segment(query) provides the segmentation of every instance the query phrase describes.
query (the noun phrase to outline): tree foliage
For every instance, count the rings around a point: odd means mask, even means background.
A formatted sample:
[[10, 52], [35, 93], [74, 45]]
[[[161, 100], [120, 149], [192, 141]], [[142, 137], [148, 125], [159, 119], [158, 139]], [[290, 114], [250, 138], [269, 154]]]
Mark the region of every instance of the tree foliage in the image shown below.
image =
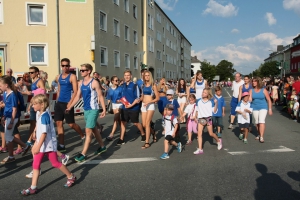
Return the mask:
[[210, 63], [205, 60], [202, 62], [201, 63], [201, 71], [204, 78], [208, 80], [208, 82], [214, 81], [213, 80], [216, 75], [216, 70], [215, 66], [210, 64]]
[[220, 61], [218, 65], [216, 67], [216, 75], [219, 75], [220, 76], [220, 80], [228, 80], [226, 79], [231, 78], [232, 81], [233, 74], [237, 71], [233, 68], [233, 63], [230, 62], [226, 60], [221, 60], [223, 61]]
[[267, 62], [263, 64], [262, 65], [260, 69], [260, 73], [263, 77], [272, 76], [272, 77], [276, 76], [280, 74], [280, 69], [277, 67], [276, 62], [277, 61], [270, 61], [272, 62]]

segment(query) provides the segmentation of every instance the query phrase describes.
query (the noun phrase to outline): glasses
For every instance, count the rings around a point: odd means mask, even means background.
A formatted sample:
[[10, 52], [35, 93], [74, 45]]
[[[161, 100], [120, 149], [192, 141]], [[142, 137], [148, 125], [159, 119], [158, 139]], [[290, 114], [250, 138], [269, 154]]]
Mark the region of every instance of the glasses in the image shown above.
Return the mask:
[[119, 80], [114, 80], [115, 82], [119, 82]]
[[70, 65], [61, 65], [61, 67], [70, 67]]
[[36, 72], [27, 72], [30, 74], [34, 74]]
[[83, 72], [81, 73], [88, 71], [87, 69], [83, 70], [80, 70], [80, 72]]

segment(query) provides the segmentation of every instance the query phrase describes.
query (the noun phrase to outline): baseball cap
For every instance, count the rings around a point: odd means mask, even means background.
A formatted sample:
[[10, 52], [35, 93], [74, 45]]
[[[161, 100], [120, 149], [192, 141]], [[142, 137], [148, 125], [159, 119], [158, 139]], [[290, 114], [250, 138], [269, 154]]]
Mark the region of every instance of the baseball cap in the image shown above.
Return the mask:
[[167, 104], [165, 108], [170, 110], [174, 110], [174, 108], [173, 104]]
[[174, 95], [174, 91], [172, 89], [168, 89], [166, 93], [168, 96], [168, 94], [173, 95]]
[[243, 92], [242, 95], [242, 97], [247, 96], [249, 96], [249, 92]]

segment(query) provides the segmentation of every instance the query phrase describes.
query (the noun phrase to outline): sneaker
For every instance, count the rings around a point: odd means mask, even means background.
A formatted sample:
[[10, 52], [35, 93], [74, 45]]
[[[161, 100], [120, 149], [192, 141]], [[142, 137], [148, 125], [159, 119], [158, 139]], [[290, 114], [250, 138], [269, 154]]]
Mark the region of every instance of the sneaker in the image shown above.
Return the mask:
[[62, 147], [59, 145], [58, 144], [57, 151], [64, 152], [66, 151], [65, 147], [66, 146]]
[[22, 156], [26, 155], [26, 154], [31, 148], [30, 144], [29, 146], [28, 144], [23, 150]]
[[106, 146], [102, 147], [100, 147], [96, 150], [98, 151], [95, 151], [94, 155], [100, 155], [102, 153], [106, 152], [107, 150]]
[[114, 139], [114, 137], [113, 136], [110, 136], [106, 137], [106, 140], [111, 141], [115, 140]]
[[221, 133], [217, 133], [217, 137], [220, 138], [222, 138], [222, 134]]
[[38, 193], [37, 192], [37, 188], [35, 189], [31, 189], [31, 187], [27, 189], [23, 189], [20, 193], [22, 193], [20, 194], [26, 196], [34, 194]]
[[6, 153], [7, 152], [7, 148], [5, 146], [4, 148], [0, 147], [0, 152], [2, 153]]
[[259, 140], [260, 139], [260, 135], [259, 135], [255, 137], [255, 140]]
[[63, 165], [67, 165], [69, 159], [69, 155], [65, 155], [67, 154], [63, 155], [65, 156], [61, 161]]
[[179, 154], [182, 150], [182, 146], [181, 142], [178, 142], [177, 146], [177, 150]]
[[242, 140], [244, 136], [242, 133], [241, 134], [240, 132], [239, 139]]
[[15, 149], [17, 150], [13, 151], [13, 155], [18, 155], [22, 153], [23, 151], [23, 149]]
[[75, 161], [80, 163], [81, 162], [85, 161], [86, 157], [87, 156], [85, 156], [80, 153], [80, 154], [75, 157]]
[[31, 146], [33, 146], [33, 143], [29, 141], [28, 142], [27, 140], [26, 145]]
[[188, 145], [192, 144], [192, 141], [190, 140], [189, 139], [186, 143], [186, 145]]
[[245, 139], [243, 140], [244, 144], [248, 144], [248, 143], [247, 139]]
[[203, 154], [204, 153], [202, 148], [202, 150], [201, 151], [198, 147], [197, 150], [192, 153], [196, 155]]
[[72, 173], [72, 178], [67, 178], [67, 183], [63, 186], [66, 187], [68, 188], [73, 186], [76, 180], [75, 174], [74, 176]]
[[141, 138], [141, 142], [145, 142], [146, 138], [146, 135], [142, 135]]
[[[26, 178], [32, 178], [33, 176], [33, 169], [29, 174], [25, 175]], [[41, 171], [40, 169], [39, 176], [41, 175]]]
[[220, 150], [222, 149], [222, 139], [219, 139], [220, 143], [219, 141], [218, 144], [217, 149]]
[[15, 161], [15, 158], [14, 157], [12, 158], [8, 156], [9, 157], [4, 158], [0, 163], [1, 164], [5, 164], [10, 163]]
[[118, 146], [125, 144], [124, 140], [119, 139], [117, 143]]
[[230, 124], [228, 128], [228, 129], [232, 129], [233, 128], [233, 124]]
[[168, 153], [163, 153], [161, 157], [159, 158], [162, 159], [168, 159], [169, 157]]

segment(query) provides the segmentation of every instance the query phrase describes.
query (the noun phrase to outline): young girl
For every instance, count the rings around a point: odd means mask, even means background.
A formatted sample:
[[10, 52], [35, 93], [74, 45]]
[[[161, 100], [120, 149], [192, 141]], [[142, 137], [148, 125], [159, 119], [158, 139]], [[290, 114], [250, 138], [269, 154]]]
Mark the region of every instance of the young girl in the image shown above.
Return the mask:
[[242, 140], [246, 145], [248, 143], [247, 139], [249, 130], [250, 122], [250, 113], [251, 115], [253, 108], [252, 110], [251, 105], [249, 101], [249, 92], [246, 92], [242, 93], [242, 99], [238, 104], [236, 108], [236, 112], [238, 113], [238, 121], [239, 127], [241, 130], [241, 134], [240, 132], [239, 139]]
[[189, 106], [188, 104], [184, 111], [183, 116], [184, 118], [186, 115], [188, 116], [187, 121], [187, 125], [186, 125], [188, 133], [188, 140], [186, 144], [186, 145], [190, 145], [192, 142], [192, 133], [193, 131], [196, 135], [197, 133], [197, 122], [195, 116], [196, 109], [196, 105], [195, 100], [196, 102], [196, 96], [194, 94], [190, 94], [189, 97]]
[[4, 76], [0, 78], [0, 89], [4, 92], [3, 99], [4, 107], [3, 116], [1, 120], [1, 122], [4, 127], [4, 134], [9, 154], [9, 156], [3, 160], [2, 159], [1, 164], [5, 164], [7, 163], [14, 162], [15, 160], [13, 153], [13, 147], [14, 149], [13, 142], [14, 142], [20, 145], [24, 148], [23, 155], [25, 155], [30, 148], [30, 146], [24, 143], [13, 135], [13, 131], [19, 119], [17, 108], [18, 108], [18, 99], [17, 95], [14, 90], [14, 86], [11, 80], [11, 77], [5, 76]]
[[[187, 101], [187, 88], [185, 80], [182, 78], [180, 79], [179, 79], [177, 88], [176, 93], [178, 96], [178, 102], [180, 106], [180, 109], [183, 111]], [[183, 123], [185, 123], [185, 119], [183, 119]]]
[[32, 102], [34, 111], [37, 112], [37, 117], [36, 132], [32, 135], [36, 140], [32, 148], [32, 154], [34, 155], [33, 162], [33, 170], [32, 185], [27, 189], [22, 190], [21, 194], [26, 196], [32, 194], [37, 194], [37, 185], [40, 168], [41, 163], [44, 155], [47, 155], [53, 167], [60, 169], [67, 177], [67, 182], [63, 187], [70, 187], [75, 183], [76, 177], [72, 174], [70, 172], [65, 165], [57, 161], [57, 145], [56, 134], [51, 115], [49, 113], [46, 109], [49, 105], [49, 101], [47, 97], [42, 94], [34, 96]]
[[198, 146], [199, 146], [195, 152], [194, 153], [195, 155], [204, 153], [203, 152], [202, 145], [202, 131], [206, 125], [209, 135], [212, 137], [217, 141], [218, 147], [217, 145], [218, 150], [222, 150], [222, 139], [218, 138], [213, 132], [212, 121], [212, 113], [217, 113], [217, 110], [218, 104], [216, 99], [212, 100], [213, 95], [210, 89], [205, 88], [204, 90], [203, 88], [202, 96], [197, 103], [196, 110], [195, 119], [197, 116], [198, 120]]

